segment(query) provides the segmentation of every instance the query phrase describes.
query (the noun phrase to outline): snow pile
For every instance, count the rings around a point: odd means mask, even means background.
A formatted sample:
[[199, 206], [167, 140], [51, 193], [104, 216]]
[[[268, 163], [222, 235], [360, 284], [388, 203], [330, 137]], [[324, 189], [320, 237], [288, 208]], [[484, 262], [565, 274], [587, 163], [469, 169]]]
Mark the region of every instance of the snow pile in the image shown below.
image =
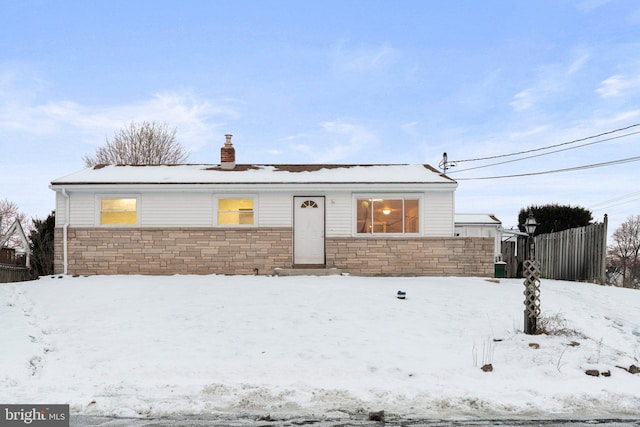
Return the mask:
[[[0, 403], [70, 403], [72, 413], [126, 416], [159, 416], [171, 414], [228, 414], [339, 417], [379, 410], [400, 416], [445, 418], [543, 416], [637, 416], [640, 412], [640, 374], [631, 374], [620, 368], [640, 364], [640, 292], [581, 283], [542, 280], [542, 309], [555, 335], [524, 336], [522, 280], [501, 280], [497, 283], [479, 278], [259, 277], [255, 276], [106, 276], [66, 277], [0, 285]], [[594, 377], [584, 374], [589, 369], [612, 375]], [[406, 300], [395, 298], [398, 290], [407, 292]], [[485, 372], [479, 368], [490, 363], [494, 371]]]

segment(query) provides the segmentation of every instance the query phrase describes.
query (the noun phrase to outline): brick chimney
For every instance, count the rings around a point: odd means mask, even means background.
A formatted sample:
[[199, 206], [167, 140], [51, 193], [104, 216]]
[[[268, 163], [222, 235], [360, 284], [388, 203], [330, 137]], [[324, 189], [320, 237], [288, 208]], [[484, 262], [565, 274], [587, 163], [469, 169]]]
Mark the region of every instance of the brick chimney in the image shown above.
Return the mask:
[[225, 170], [230, 170], [234, 169], [236, 165], [235, 162], [235, 150], [233, 146], [231, 141], [232, 135], [230, 134], [225, 134], [226, 140], [224, 145], [221, 149], [221, 162], [220, 167]]

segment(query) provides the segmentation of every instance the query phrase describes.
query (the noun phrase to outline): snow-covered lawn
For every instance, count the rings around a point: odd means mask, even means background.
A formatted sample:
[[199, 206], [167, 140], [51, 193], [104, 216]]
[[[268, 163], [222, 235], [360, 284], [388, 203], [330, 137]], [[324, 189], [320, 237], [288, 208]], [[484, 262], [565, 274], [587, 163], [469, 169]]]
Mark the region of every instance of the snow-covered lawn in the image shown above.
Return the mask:
[[[442, 418], [546, 416], [640, 416], [640, 374], [633, 375], [620, 368], [640, 364], [640, 292], [590, 284], [542, 280], [542, 314], [567, 322], [551, 327], [567, 329], [565, 334], [530, 336], [523, 334], [523, 280], [500, 280], [499, 284], [480, 278], [412, 278], [211, 276], [113, 276], [45, 278], [35, 281], [0, 285], [0, 403], [70, 403], [72, 413], [126, 416], [159, 416], [171, 414], [231, 414], [338, 417], [380, 410], [401, 416]], [[611, 373], [610, 377], [585, 375], [587, 368]], [[491, 362], [494, 371], [484, 373], [480, 367]], [[396, 299], [398, 289], [408, 292], [405, 300]]]

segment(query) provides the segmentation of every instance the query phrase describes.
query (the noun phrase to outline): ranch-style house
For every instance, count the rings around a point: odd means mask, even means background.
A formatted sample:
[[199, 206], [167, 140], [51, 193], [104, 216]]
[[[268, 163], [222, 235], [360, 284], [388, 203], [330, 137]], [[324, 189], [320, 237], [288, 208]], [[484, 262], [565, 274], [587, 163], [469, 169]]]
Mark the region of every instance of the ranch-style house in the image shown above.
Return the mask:
[[382, 164], [364, 165], [320, 164], [276, 165], [236, 164], [231, 135], [227, 135], [218, 165], [99, 165], [53, 180], [50, 187], [56, 193], [55, 273], [85, 275], [110, 274], [272, 274], [289, 269], [331, 269], [355, 275], [438, 275], [489, 276], [493, 275], [495, 237], [456, 236], [454, 222], [456, 182], [427, 164]]

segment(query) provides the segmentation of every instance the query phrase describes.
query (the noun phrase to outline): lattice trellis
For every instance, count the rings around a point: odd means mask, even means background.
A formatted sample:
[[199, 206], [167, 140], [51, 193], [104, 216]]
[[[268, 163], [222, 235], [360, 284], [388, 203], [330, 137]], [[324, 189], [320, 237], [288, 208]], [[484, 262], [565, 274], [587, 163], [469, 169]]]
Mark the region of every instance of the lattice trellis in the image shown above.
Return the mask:
[[537, 261], [525, 260], [523, 265], [525, 281], [524, 283], [525, 287], [524, 293], [525, 297], [525, 307], [529, 318], [538, 318], [541, 312], [540, 305], [540, 265]]

